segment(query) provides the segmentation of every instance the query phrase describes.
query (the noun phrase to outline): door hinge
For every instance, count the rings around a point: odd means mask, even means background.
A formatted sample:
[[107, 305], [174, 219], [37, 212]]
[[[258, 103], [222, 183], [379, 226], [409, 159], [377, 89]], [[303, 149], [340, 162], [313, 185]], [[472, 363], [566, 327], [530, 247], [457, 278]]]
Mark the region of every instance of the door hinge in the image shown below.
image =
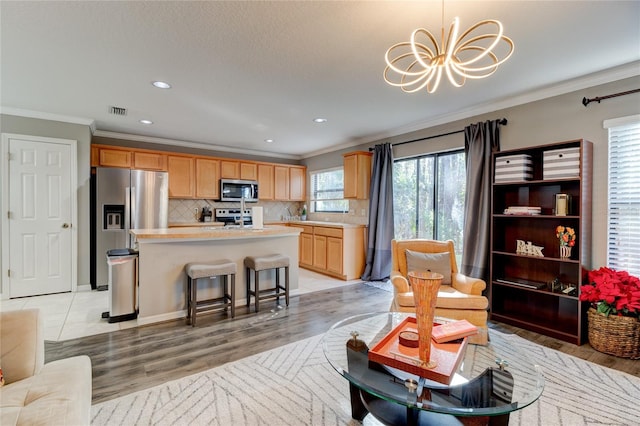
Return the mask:
[[7, 276], [10, 277], [11, 277], [11, 272], [9, 268], [7, 271]]
[[11, 211], [8, 211], [7, 214], [7, 219], [11, 219]]

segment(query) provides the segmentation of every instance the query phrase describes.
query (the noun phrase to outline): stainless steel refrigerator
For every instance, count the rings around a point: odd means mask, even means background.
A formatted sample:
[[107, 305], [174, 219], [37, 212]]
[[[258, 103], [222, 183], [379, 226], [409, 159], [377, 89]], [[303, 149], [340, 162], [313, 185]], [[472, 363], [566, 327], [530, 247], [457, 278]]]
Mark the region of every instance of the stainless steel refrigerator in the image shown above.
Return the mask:
[[97, 167], [95, 177], [95, 201], [94, 205], [95, 223], [92, 252], [94, 257], [95, 272], [92, 287], [99, 288], [108, 284], [108, 268], [106, 254], [111, 249], [133, 248], [134, 241], [129, 233], [129, 229], [143, 229], [166, 228], [168, 220], [168, 172], [162, 172], [113, 168], [103, 168]]

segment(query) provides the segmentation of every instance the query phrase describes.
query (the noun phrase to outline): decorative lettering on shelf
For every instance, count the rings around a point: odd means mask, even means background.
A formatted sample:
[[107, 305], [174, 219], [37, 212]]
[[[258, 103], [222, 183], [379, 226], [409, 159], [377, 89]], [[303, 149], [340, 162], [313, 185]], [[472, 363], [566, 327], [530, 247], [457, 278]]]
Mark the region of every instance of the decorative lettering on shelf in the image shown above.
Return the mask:
[[544, 257], [542, 250], [545, 248], [541, 246], [536, 246], [531, 243], [533, 242], [528, 241], [526, 242], [522, 240], [517, 240], [516, 253], [518, 254], [535, 256], [540, 257]]

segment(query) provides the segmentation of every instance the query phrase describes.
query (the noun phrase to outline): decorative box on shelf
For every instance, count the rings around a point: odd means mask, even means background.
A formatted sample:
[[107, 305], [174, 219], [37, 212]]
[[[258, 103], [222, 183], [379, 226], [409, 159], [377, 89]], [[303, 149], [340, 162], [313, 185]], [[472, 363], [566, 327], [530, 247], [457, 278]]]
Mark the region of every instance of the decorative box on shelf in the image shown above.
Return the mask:
[[563, 178], [572, 178], [579, 177], [580, 173], [580, 147], [575, 147], [573, 148], [565, 148], [545, 151], [543, 154], [543, 179], [545, 180]]
[[521, 155], [513, 155], [496, 157], [495, 162], [495, 175], [494, 179], [495, 183], [513, 182], [531, 180], [533, 176], [533, 169], [531, 157], [530, 155], [523, 154]]

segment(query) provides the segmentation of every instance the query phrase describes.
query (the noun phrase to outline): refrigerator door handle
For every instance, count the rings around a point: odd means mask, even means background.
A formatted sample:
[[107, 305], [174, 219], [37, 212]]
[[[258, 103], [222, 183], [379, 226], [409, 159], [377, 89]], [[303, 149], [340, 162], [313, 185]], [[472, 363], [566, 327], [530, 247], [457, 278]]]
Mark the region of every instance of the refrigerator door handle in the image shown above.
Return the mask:
[[130, 201], [130, 218], [131, 216], [130, 225], [130, 229], [135, 229], [139, 227], [137, 221], [137, 196], [136, 187], [132, 186], [129, 190], [128, 198]]
[[131, 248], [129, 231], [131, 228], [131, 216], [132, 218], [131, 209], [131, 187], [125, 187], [125, 211], [124, 224], [125, 240], [125, 244], [126, 248]]

